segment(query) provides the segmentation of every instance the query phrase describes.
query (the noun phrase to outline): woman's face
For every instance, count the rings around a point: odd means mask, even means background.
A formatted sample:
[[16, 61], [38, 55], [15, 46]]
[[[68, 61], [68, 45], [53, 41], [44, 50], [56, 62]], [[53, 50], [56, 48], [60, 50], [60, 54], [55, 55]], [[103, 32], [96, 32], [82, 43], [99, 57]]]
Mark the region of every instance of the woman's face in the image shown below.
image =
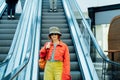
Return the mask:
[[59, 40], [58, 37], [60, 36], [57, 34], [51, 34], [51, 38], [53, 41], [58, 40]]

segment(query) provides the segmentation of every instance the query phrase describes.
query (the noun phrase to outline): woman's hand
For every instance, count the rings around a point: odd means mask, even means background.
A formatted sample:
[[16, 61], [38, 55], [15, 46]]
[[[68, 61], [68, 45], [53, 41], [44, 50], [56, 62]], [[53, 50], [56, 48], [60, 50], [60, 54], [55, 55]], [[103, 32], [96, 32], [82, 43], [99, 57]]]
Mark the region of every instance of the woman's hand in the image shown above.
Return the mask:
[[50, 42], [48, 42], [46, 46], [46, 49], [49, 49], [50, 47]]

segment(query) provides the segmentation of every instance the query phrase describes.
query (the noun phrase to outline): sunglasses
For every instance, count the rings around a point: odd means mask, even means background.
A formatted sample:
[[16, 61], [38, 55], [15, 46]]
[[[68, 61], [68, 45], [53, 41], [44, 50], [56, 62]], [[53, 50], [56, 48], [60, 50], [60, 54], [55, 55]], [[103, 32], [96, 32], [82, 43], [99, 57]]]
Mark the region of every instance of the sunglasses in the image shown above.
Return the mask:
[[50, 35], [58, 35], [58, 33], [53, 33]]

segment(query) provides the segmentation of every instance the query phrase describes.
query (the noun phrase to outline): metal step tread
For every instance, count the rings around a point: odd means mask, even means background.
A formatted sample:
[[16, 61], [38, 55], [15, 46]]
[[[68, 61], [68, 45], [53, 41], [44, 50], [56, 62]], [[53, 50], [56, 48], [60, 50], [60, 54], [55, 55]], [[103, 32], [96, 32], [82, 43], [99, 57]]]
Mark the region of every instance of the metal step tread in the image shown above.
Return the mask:
[[[60, 30], [62, 34], [70, 33], [69, 29], [67, 28], [61, 28]], [[42, 29], [42, 33], [44, 34], [48, 34], [49, 33], [49, 29], [45, 28], [47, 29]]]
[[59, 24], [61, 23], [55, 24], [57, 23], [51, 23], [47, 24], [43, 23], [42, 26], [42, 28], [46, 29], [45, 28], [49, 29], [50, 26], [58, 26], [60, 28], [68, 28], [68, 25], [65, 23]]
[[17, 29], [0, 29], [0, 34], [14, 34], [16, 30]]
[[13, 24], [17, 24], [19, 20], [0, 20], [0, 23], [8, 24], [9, 27], [9, 25], [15, 23]]
[[7, 54], [4, 54], [0, 53], [0, 62], [1, 62], [6, 58]]
[[10, 46], [12, 41], [13, 40], [0, 40], [0, 46], [2, 47], [5, 46], [3, 47], [7, 46]]
[[14, 36], [14, 34], [0, 34], [0, 40], [12, 40]]

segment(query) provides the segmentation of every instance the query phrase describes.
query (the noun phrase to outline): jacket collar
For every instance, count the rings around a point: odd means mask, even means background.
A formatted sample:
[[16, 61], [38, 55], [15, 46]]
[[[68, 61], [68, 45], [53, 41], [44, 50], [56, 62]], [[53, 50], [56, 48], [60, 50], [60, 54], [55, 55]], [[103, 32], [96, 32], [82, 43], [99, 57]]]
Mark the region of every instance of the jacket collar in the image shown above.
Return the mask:
[[[58, 46], [62, 46], [62, 42], [63, 43], [60, 39]], [[50, 45], [53, 46], [53, 42], [51, 40]]]

